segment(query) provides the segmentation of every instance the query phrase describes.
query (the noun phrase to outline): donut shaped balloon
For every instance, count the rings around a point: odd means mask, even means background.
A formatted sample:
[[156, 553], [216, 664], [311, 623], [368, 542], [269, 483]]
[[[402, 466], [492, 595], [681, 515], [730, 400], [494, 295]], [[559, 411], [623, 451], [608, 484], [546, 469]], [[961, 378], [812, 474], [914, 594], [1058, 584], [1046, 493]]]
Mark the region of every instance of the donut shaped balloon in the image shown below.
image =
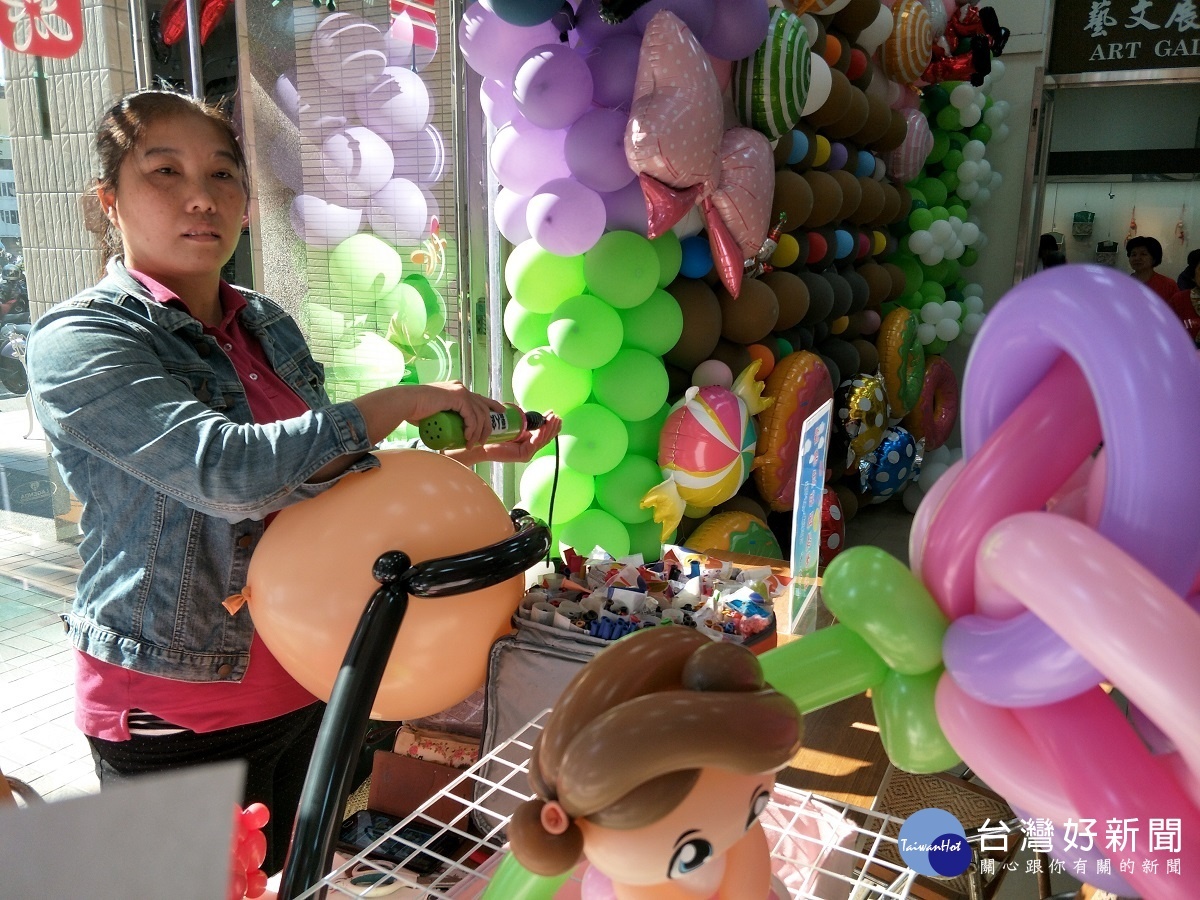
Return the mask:
[[923, 440], [926, 452], [944, 445], [949, 438], [957, 419], [959, 395], [957, 381], [951, 366], [943, 357], [935, 356], [926, 360], [926, 365], [921, 392], [917, 402], [901, 423], [919, 440]]
[[[380, 467], [347, 475], [328, 491], [281, 510], [254, 551], [241, 595], [248, 604], [255, 628], [278, 661], [299, 683], [319, 698], [328, 699], [363, 609], [378, 586], [371, 573], [376, 559], [386, 551], [402, 550], [416, 563], [488, 546], [513, 534], [513, 525], [500, 499], [473, 470], [433, 452], [404, 449], [377, 452]], [[463, 700], [483, 683], [490, 643], [510, 629], [510, 618], [524, 591], [521, 577], [480, 591], [456, 596], [429, 598], [412, 596], [372, 708], [373, 717], [394, 720], [430, 716]], [[444, 667], [446, 649], [454, 647], [456, 665]]]
[[921, 77], [932, 56], [934, 34], [928, 10], [921, 0], [900, 0], [892, 6], [893, 29], [880, 48], [879, 53], [881, 66], [888, 79], [901, 85], [911, 85]]
[[766, 382], [764, 394], [774, 401], [771, 407], [759, 415], [759, 454], [761, 461], [754, 474], [756, 484], [762, 497], [775, 512], [793, 508], [800, 438], [804, 420], [825, 402], [832, 399], [833, 389], [828, 369], [818, 355], [807, 351], [799, 351], [786, 356], [778, 362]]
[[807, 98], [811, 74], [811, 57], [807, 32], [799, 17], [786, 10], [777, 8], [772, 11], [767, 38], [751, 56], [734, 63], [732, 81], [732, 101], [739, 120], [746, 126], [757, 129], [773, 141], [792, 130], [801, 117]]
[[717, 551], [725, 550], [773, 559], [783, 560], [784, 556], [777, 540], [765, 521], [750, 513], [742, 511], [727, 511], [710, 516], [702, 521], [687, 538], [687, 546], [702, 551], [706, 550]]
[[641, 502], [641, 507], [653, 509], [655, 521], [662, 524], [664, 542], [679, 523], [687, 506], [712, 507], [732, 497], [759, 462], [755, 458], [757, 431], [751, 416], [770, 406], [771, 400], [762, 396], [764, 384], [754, 378], [759, 364], [754, 362], [734, 380], [733, 390], [714, 385], [689, 388], [681, 402], [670, 413], [660, 435], [659, 459], [666, 481], [647, 492]]
[[878, 350], [880, 370], [891, 416], [904, 416], [912, 409], [919, 399], [922, 390], [925, 364], [923, 347], [918, 336], [918, 322], [915, 313], [903, 307], [899, 307], [888, 314], [881, 324], [876, 343]]

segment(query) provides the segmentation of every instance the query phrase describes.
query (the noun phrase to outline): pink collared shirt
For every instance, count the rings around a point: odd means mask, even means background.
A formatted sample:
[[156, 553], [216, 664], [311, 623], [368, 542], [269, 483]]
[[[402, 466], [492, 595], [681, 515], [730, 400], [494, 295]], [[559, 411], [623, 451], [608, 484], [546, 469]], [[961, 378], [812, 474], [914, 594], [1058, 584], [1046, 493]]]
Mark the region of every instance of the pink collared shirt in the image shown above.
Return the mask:
[[[251, 643], [249, 668], [241, 682], [190, 683], [132, 671], [76, 651], [76, 724], [84, 733], [103, 739], [119, 741], [129, 740], [128, 715], [133, 708], [149, 712], [172, 724], [198, 732], [208, 732], [271, 719], [310, 705], [316, 699], [285, 671], [256, 633]], [[272, 370], [258, 340], [242, 327], [237, 313], [246, 305], [243, 296], [222, 280], [219, 285], [223, 316], [219, 326], [204, 326], [204, 332], [214, 338], [231, 361], [243, 385], [255, 423], [266, 423], [301, 415], [309, 408]], [[130, 274], [150, 290], [156, 302], [188, 308], [173, 292], [150, 277], [131, 269]]]

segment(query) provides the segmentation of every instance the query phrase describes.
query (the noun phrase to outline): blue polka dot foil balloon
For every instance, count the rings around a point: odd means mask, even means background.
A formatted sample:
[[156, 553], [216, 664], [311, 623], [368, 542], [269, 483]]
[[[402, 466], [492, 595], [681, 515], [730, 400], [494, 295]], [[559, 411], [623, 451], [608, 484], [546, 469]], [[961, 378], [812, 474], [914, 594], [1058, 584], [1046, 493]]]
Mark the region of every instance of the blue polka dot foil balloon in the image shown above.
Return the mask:
[[922, 463], [923, 441], [917, 441], [907, 429], [899, 426], [888, 426], [877, 448], [859, 460], [859, 474], [861, 491], [871, 496], [871, 503], [881, 503], [901, 491], [903, 487], [918, 477]]

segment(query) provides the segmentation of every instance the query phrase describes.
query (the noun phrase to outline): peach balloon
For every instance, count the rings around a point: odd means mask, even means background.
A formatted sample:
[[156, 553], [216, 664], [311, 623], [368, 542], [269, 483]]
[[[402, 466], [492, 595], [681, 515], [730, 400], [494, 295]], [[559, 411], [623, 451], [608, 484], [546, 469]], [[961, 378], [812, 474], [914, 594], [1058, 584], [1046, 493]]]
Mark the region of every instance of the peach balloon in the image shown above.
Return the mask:
[[[402, 550], [416, 563], [486, 547], [515, 534], [509, 514], [493, 490], [469, 468], [436, 453], [404, 449], [377, 452], [381, 467], [349, 475], [328, 491], [283, 510], [267, 530], [252, 558], [243, 592], [259, 635], [282, 665], [300, 684], [326, 701], [367, 600], [379, 586], [371, 574], [376, 559], [388, 550]], [[479, 591], [434, 599], [412, 596], [372, 708], [372, 717], [388, 720], [418, 718], [444, 710], [470, 695], [483, 683], [490, 643], [510, 630], [510, 618], [524, 593], [521, 577]]]

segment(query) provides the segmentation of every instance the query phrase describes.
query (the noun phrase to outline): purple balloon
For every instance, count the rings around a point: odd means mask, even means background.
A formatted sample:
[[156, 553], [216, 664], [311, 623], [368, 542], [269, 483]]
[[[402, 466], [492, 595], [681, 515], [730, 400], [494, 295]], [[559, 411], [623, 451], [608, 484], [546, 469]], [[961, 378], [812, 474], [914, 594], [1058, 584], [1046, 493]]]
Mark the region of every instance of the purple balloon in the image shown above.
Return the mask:
[[966, 615], [951, 623], [944, 641], [943, 652], [946, 668], [965, 692], [981, 702], [1006, 707], [1040, 706], [1068, 699], [1100, 683], [1105, 677], [1073, 649], [1069, 643], [1032, 615], [1019, 615], [1013, 619], [1000, 620], [978, 615]]
[[830, 155], [828, 160], [824, 167], [830, 170], [838, 170], [844, 167], [848, 159], [848, 151], [846, 145], [840, 142], [833, 142], [830, 147]]
[[624, 139], [628, 116], [625, 112], [613, 109], [593, 109], [583, 115], [568, 129], [564, 144], [564, 158], [573, 176], [581, 183], [599, 192], [610, 192], [618, 190], [633, 180], [635, 175], [626, 158]]
[[363, 216], [362, 210], [338, 206], [313, 195], [299, 194], [293, 199], [290, 211], [290, 221], [295, 231], [308, 245], [319, 248], [331, 249], [360, 230]]
[[601, 41], [585, 58], [593, 80], [593, 101], [597, 106], [628, 109], [632, 100], [642, 41], [636, 34], [619, 34]]
[[712, 56], [724, 60], [738, 60], [750, 56], [766, 40], [771, 10], [762, 0], [720, 0], [714, 7], [713, 21], [710, 29], [700, 42], [704, 50]]
[[480, 86], [480, 97], [481, 107], [489, 123], [497, 129], [510, 122], [518, 112], [515, 100], [512, 95], [511, 86], [494, 79], [484, 79]]
[[507, 23], [493, 11], [488, 0], [478, 0], [466, 7], [459, 25], [459, 41], [465, 60], [472, 69], [481, 75], [510, 83], [518, 63], [534, 47], [559, 40], [558, 30], [548, 22], [531, 27], [523, 27]]
[[606, 211], [606, 226], [608, 231], [630, 231], [646, 236], [648, 232], [648, 216], [645, 199], [640, 184], [636, 179], [623, 188], [614, 192], [605, 193], [601, 195]]
[[575, 30], [580, 48], [586, 49], [598, 46], [600, 43], [617, 35], [632, 35], [637, 36], [640, 44], [640, 30], [631, 17], [616, 25], [608, 24], [600, 17], [599, 8], [595, 0], [581, 0], [577, 9], [577, 20]]
[[522, 59], [513, 78], [513, 94], [519, 110], [532, 123], [546, 129], [566, 128], [588, 109], [592, 102], [593, 92], [592, 77], [585, 60], [571, 48], [557, 43], [538, 46]]
[[440, 131], [432, 125], [428, 125], [419, 132], [401, 135], [390, 142], [394, 156], [394, 175], [424, 185], [433, 184], [441, 180], [444, 174], [446, 157], [444, 142]]
[[370, 226], [377, 236], [394, 245], [410, 243], [420, 240], [430, 229], [430, 216], [424, 192], [416, 183], [403, 178], [394, 178], [380, 191], [373, 196], [367, 212]]
[[569, 178], [562, 178], [545, 183], [529, 201], [527, 211], [527, 224], [532, 237], [544, 250], [562, 256], [572, 256], [584, 253], [596, 243], [604, 232], [606, 217], [604, 203], [596, 192]]
[[570, 173], [564, 158], [565, 131], [537, 128], [519, 116], [498, 131], [493, 139], [489, 154], [492, 170], [503, 186], [522, 194], [531, 195], [543, 184], [554, 179], [568, 177]]
[[429, 124], [432, 111], [429, 92], [420, 75], [408, 69], [393, 67], [384, 68], [383, 76], [379, 82], [367, 91], [357, 96], [354, 101], [355, 108], [362, 123], [390, 142], [401, 138], [408, 133], [419, 132]]
[[[696, 38], [701, 41], [711, 31], [715, 17], [715, 7], [731, 0], [720, 0], [716, 3], [712, 0], [650, 0], [635, 11], [632, 17], [640, 30], [644, 31], [650, 20], [658, 11], [667, 10], [677, 16], [689, 29]], [[767, 31], [764, 27], [763, 38]]]
[[501, 188], [494, 202], [494, 218], [501, 233], [512, 245], [520, 244], [531, 237], [526, 219], [529, 197], [506, 188]]

